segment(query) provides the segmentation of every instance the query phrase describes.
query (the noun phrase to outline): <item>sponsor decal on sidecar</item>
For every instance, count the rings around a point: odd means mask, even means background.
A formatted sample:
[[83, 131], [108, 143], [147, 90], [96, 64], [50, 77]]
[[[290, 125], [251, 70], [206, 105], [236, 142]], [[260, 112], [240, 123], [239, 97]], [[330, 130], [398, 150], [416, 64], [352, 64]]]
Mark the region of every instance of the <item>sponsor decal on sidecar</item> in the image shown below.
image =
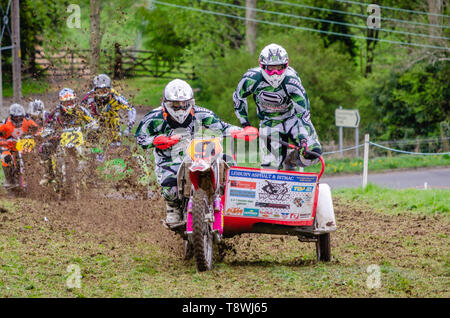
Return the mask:
[[240, 197], [249, 198], [255, 198], [256, 194], [254, 191], [236, 190], [230, 190], [230, 196]]
[[244, 206], [242, 207], [255, 206], [254, 201], [250, 200], [246, 200], [234, 198], [231, 198], [230, 201], [236, 206]]
[[304, 186], [294, 185], [293, 187], [292, 185], [291, 191], [294, 192], [312, 192], [314, 188], [315, 187], [309, 186]]
[[258, 217], [259, 215], [259, 209], [244, 208], [243, 213], [244, 216], [254, 217]]
[[317, 186], [317, 175], [311, 174], [294, 173], [285, 171], [269, 170], [239, 167], [231, 167], [228, 172], [227, 181], [227, 185], [225, 196], [226, 215], [232, 216], [258, 218], [297, 222], [300, 221], [312, 220], [314, 205], [314, 196]]
[[254, 190], [256, 189], [256, 182], [239, 181], [235, 180], [231, 180], [230, 182], [230, 186], [233, 187], [245, 189], [249, 189]]
[[280, 204], [272, 203], [260, 202], [256, 202], [255, 205], [257, 207], [273, 208], [278, 209], [288, 209], [291, 207], [287, 204]]
[[243, 213], [243, 209], [237, 208], [228, 208], [224, 213], [224, 215], [234, 215], [232, 216], [242, 215]]

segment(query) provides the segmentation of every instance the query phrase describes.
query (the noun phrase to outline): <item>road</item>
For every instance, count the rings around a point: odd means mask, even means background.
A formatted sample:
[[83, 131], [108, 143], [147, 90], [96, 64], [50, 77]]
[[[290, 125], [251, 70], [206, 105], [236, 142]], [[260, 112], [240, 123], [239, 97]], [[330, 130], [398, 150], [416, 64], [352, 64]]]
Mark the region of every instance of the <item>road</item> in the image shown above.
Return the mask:
[[[368, 181], [381, 186], [400, 189], [401, 188], [424, 188], [426, 182], [428, 188], [450, 188], [450, 167], [446, 167], [442, 168], [428, 168], [404, 171], [392, 171], [380, 173], [370, 173], [369, 169]], [[362, 184], [362, 175], [343, 175], [345, 176], [322, 177], [321, 182], [329, 184], [333, 189], [347, 187], [360, 187]]]

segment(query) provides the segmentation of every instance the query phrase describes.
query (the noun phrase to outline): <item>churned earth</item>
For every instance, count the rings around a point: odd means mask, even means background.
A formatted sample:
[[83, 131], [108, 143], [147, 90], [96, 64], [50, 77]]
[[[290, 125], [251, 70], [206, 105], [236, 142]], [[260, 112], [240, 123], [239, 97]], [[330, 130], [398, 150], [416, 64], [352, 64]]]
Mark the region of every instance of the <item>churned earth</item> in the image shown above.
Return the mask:
[[449, 297], [449, 237], [450, 227], [448, 218], [441, 215], [424, 216], [405, 213], [393, 215], [374, 210], [360, 203], [352, 203], [336, 197], [334, 202], [338, 229], [332, 236], [332, 261], [328, 263], [316, 263], [314, 243], [300, 243], [296, 237], [250, 234], [241, 235], [226, 240], [229, 249], [223, 260], [216, 262], [212, 271], [199, 273], [193, 260], [184, 261], [182, 239], [162, 226], [161, 221], [164, 217], [164, 200], [157, 195], [149, 199], [125, 199], [119, 195], [106, 198], [104, 192], [92, 189], [77, 201], [66, 201], [54, 199], [12, 198], [3, 194], [0, 200], [0, 297], [369, 297]]

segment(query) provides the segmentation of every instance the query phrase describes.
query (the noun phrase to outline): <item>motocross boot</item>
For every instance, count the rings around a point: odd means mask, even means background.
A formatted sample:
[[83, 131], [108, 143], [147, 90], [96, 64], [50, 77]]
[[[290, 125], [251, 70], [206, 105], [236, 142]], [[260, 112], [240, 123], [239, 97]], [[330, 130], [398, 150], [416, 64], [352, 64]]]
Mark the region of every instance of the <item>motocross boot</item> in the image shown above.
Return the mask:
[[15, 174], [12, 166], [6, 166], [8, 167], [3, 167], [5, 179], [4, 184], [5, 189], [10, 189], [18, 186], [18, 182], [15, 179]]
[[179, 208], [177, 207], [172, 206], [167, 203], [166, 204], [166, 218], [165, 223], [168, 227], [172, 229], [183, 224], [185, 224], [184, 223], [181, 216], [181, 212]]

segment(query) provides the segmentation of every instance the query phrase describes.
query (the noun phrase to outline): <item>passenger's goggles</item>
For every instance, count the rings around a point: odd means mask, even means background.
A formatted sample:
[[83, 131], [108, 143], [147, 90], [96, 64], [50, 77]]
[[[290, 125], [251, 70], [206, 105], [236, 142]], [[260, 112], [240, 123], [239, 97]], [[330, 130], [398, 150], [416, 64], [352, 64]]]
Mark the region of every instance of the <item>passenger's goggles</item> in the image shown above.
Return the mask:
[[280, 64], [278, 65], [261, 65], [261, 68], [270, 76], [277, 74], [275, 75], [282, 75], [283, 73], [286, 69], [288, 65], [286, 64]]
[[194, 101], [192, 98], [191, 100], [185, 101], [165, 101], [165, 106], [172, 109], [172, 110], [176, 112], [182, 110], [187, 110], [192, 106], [194, 105]]

